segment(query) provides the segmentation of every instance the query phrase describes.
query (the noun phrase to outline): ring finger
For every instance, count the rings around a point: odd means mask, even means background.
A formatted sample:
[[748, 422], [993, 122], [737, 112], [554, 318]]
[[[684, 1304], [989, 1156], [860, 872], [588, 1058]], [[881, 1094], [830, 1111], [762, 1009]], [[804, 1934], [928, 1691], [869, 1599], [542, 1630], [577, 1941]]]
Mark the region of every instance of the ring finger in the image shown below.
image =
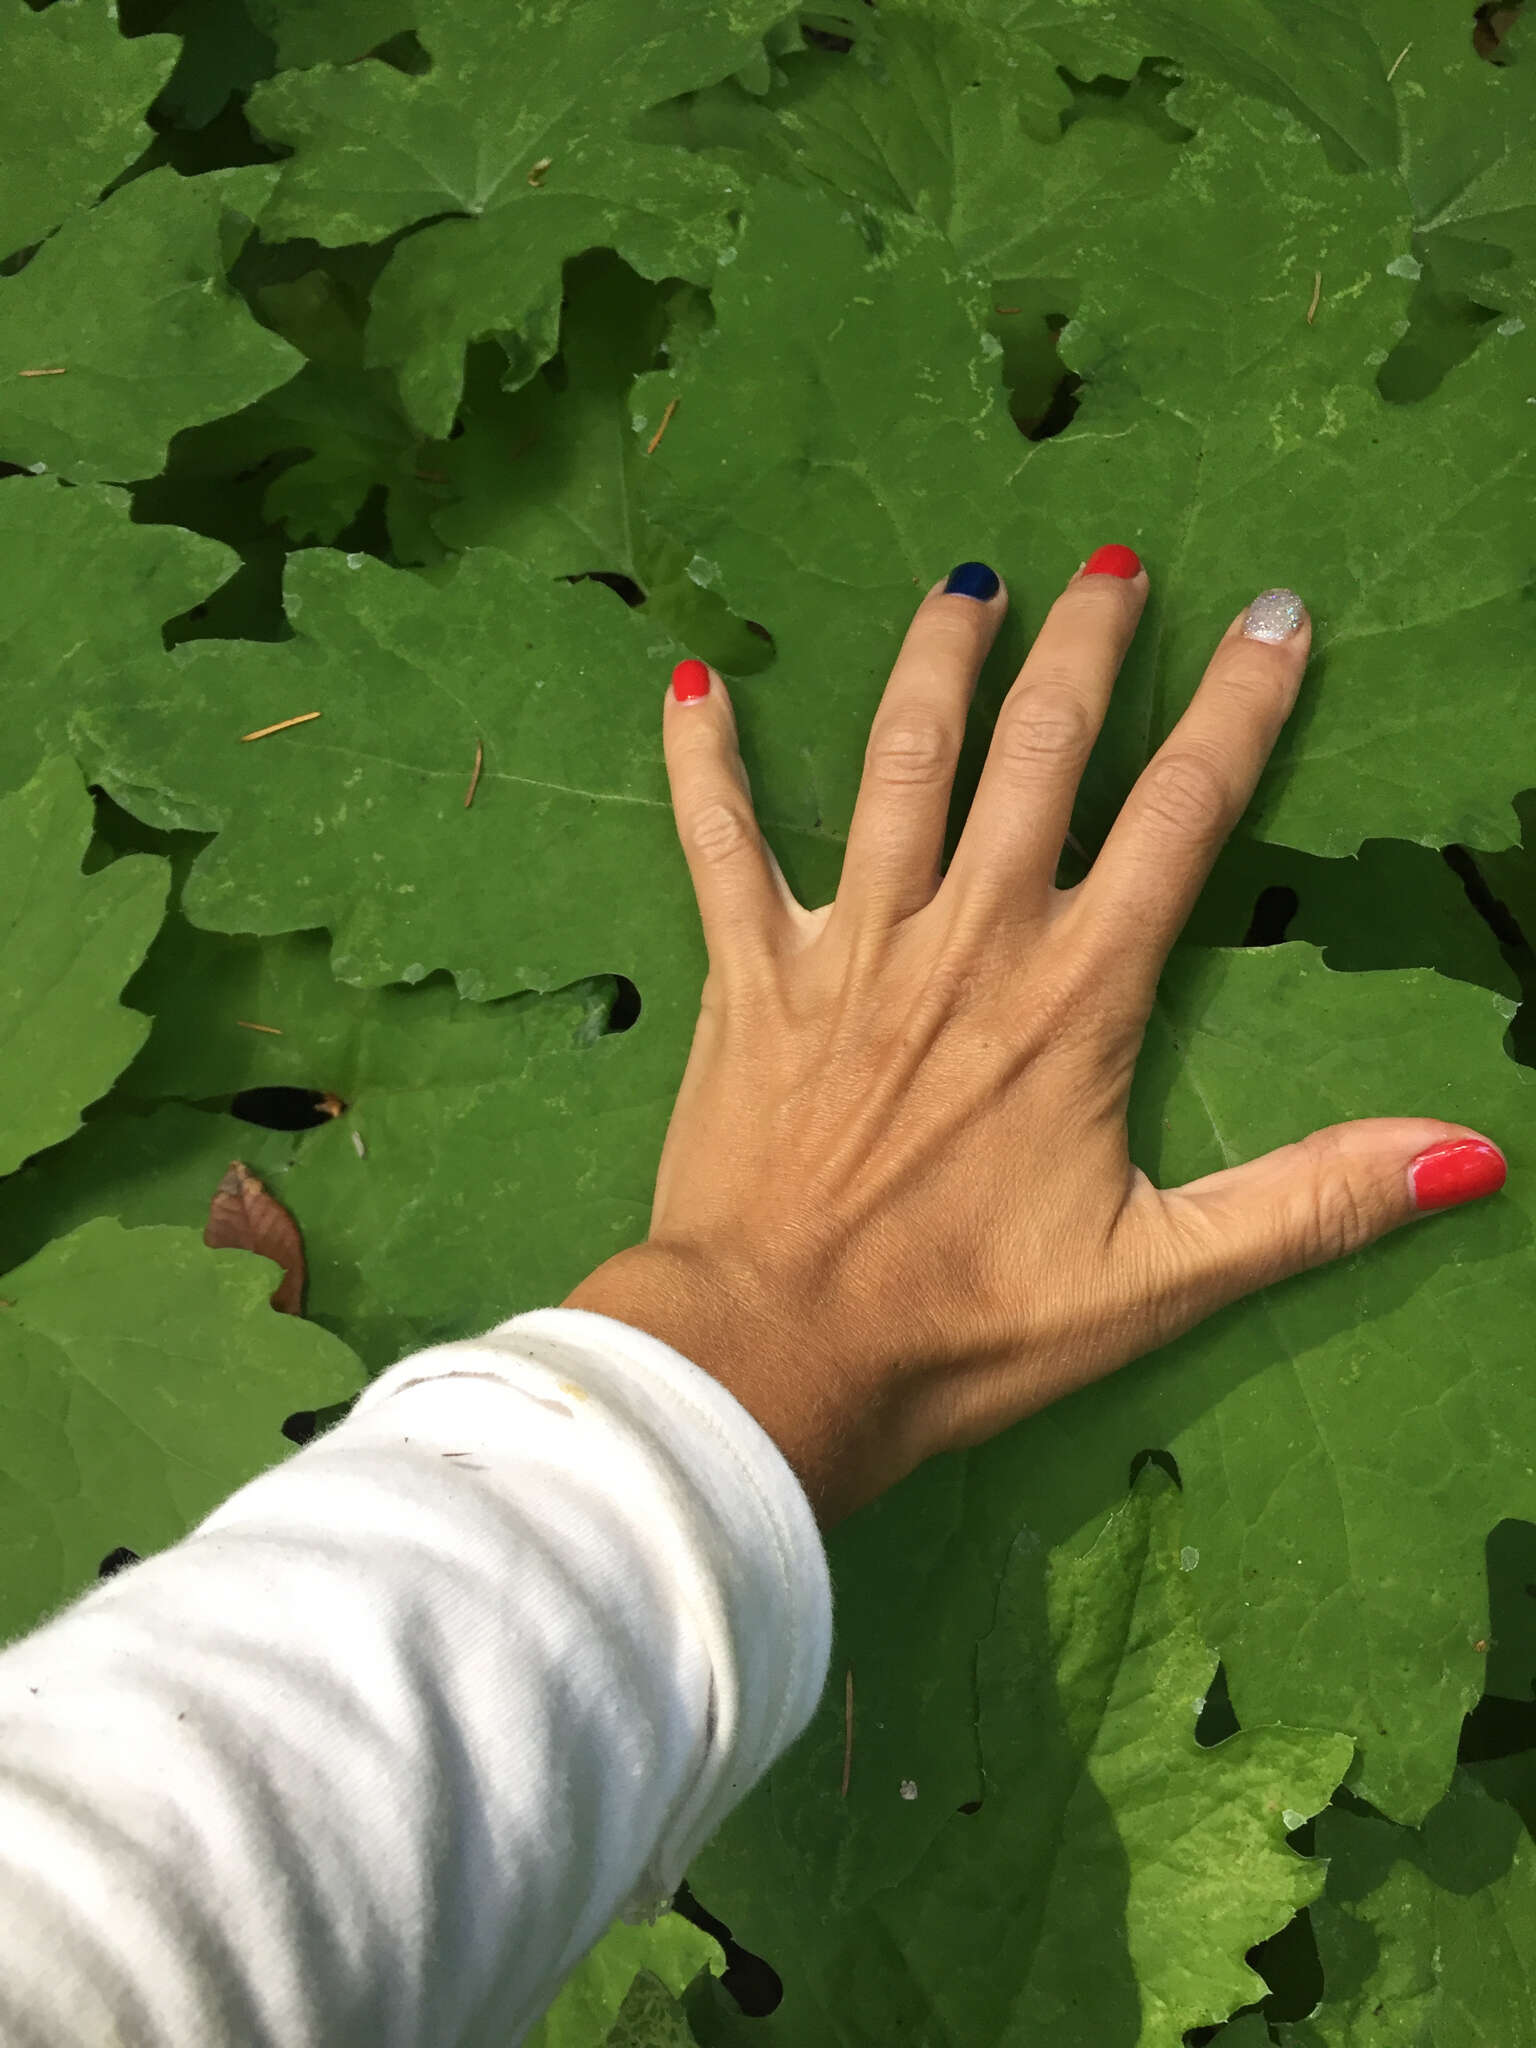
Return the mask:
[[1219, 851], [1248, 804], [1297, 697], [1311, 642], [1311, 623], [1301, 599], [1290, 591], [1266, 591], [1226, 631], [1188, 708], [1140, 775], [1082, 887], [1080, 914], [1114, 975], [1131, 977], [1131, 999], [1143, 1017], [1150, 1010], [1167, 956], [1188, 918]]

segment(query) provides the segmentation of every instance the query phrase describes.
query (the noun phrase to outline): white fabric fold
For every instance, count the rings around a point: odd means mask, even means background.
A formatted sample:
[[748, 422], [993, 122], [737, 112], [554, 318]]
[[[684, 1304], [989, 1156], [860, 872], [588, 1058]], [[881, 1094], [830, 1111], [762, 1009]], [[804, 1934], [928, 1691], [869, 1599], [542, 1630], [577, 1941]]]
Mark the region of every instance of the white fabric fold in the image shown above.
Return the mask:
[[662, 1906], [702, 1842], [809, 1720], [826, 1675], [831, 1600], [823, 1550], [805, 1495], [771, 1440], [720, 1384], [658, 1340], [605, 1316], [554, 1307], [518, 1316], [481, 1338], [417, 1353], [372, 1382], [339, 1426], [236, 1492], [176, 1546], [121, 1573], [0, 1654], [0, 2037], [8, 2044], [126, 2043], [135, 2048], [509, 2048], [617, 1912], [639, 1917]]

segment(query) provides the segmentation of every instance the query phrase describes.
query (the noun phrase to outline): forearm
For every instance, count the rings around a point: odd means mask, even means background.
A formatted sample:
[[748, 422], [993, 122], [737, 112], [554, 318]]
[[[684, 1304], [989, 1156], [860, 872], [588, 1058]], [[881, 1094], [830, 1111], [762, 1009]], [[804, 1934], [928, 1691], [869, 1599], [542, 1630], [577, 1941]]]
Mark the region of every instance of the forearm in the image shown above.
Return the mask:
[[544, 1310], [478, 1342], [420, 1355], [385, 1374], [337, 1429], [238, 1493], [177, 1547], [121, 1575], [0, 1656], [0, 2032], [19, 2041], [109, 2038], [125, 2025], [141, 2043], [428, 2044], [514, 2040], [617, 1911], [665, 1899], [697, 1845], [809, 1715], [825, 1668], [828, 1604], [820, 1547], [798, 1488], [745, 1414], [686, 1361], [613, 1324]]

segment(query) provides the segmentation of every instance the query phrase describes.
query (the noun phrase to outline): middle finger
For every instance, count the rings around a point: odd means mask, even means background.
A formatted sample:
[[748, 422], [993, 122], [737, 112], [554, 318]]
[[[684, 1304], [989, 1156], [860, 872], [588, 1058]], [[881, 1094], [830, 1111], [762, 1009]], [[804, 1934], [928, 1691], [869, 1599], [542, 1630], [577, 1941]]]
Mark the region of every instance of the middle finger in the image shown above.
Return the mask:
[[941, 893], [972, 906], [988, 925], [1011, 910], [1041, 916], [1047, 906], [1084, 767], [1103, 722], [1113, 684], [1145, 604], [1149, 578], [1131, 549], [1112, 545], [1095, 551], [1054, 603], [998, 715], [986, 762]]

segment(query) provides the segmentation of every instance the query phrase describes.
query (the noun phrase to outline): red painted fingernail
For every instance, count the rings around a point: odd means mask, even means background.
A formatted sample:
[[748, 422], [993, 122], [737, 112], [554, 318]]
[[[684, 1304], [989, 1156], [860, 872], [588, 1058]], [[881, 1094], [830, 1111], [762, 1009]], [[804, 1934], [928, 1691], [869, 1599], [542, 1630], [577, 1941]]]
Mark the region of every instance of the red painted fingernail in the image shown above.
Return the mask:
[[1109, 575], [1128, 581], [1140, 573], [1142, 565], [1136, 553], [1128, 547], [1111, 543], [1095, 550], [1083, 566], [1082, 575]]
[[707, 696], [710, 688], [710, 670], [703, 661], [691, 658], [678, 663], [672, 672], [671, 685], [675, 700], [680, 704], [701, 700]]
[[1498, 1148], [1484, 1139], [1452, 1139], [1429, 1148], [1411, 1162], [1408, 1171], [1415, 1204], [1420, 1211], [1432, 1211], [1453, 1206], [1497, 1193], [1505, 1184], [1508, 1165]]

